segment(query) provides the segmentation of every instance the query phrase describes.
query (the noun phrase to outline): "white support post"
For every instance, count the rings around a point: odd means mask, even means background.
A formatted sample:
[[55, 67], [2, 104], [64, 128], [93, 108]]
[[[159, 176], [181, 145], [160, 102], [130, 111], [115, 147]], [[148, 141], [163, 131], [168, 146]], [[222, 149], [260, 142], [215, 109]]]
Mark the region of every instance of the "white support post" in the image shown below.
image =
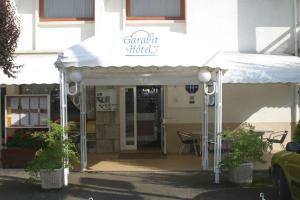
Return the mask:
[[80, 156], [80, 161], [81, 171], [85, 171], [87, 168], [87, 154], [86, 131], [86, 86], [82, 84], [80, 86], [80, 151], [81, 149]]
[[[203, 106], [202, 111], [202, 168], [204, 171], [208, 170], [208, 133], [208, 95], [204, 92]], [[205, 84], [204, 82], [204, 91], [207, 86], [206, 82]]]
[[294, 108], [295, 112], [295, 120], [296, 124], [298, 123], [300, 119], [299, 106], [299, 90], [300, 88], [298, 84], [296, 84], [295, 87], [295, 101], [294, 106], [295, 104], [295, 110]]
[[220, 172], [221, 174], [220, 167], [221, 160], [222, 140], [222, 134], [221, 136], [222, 130], [222, 72], [223, 71], [219, 70], [217, 72], [217, 83], [215, 97], [215, 126], [214, 135], [215, 139], [214, 152], [214, 164], [215, 182], [216, 184], [220, 183]]
[[2, 98], [1, 85], [0, 86], [0, 152], [2, 148], [2, 141], [3, 143], [2, 138], [3, 129], [2, 124], [2, 117], [1, 108], [2, 108], [1, 104], [2, 104], [1, 100]]
[[[60, 76], [60, 122], [61, 126], [63, 129], [63, 140], [69, 139], [68, 138], [68, 134], [65, 130], [65, 129], [68, 125], [67, 112], [67, 101], [66, 76], [65, 78], [66, 74], [65, 71], [62, 69], [59, 70]], [[67, 186], [68, 184], [68, 180], [69, 168], [64, 166], [63, 174], [63, 178], [64, 186]], [[67, 165], [68, 163], [68, 159], [64, 161], [64, 164]]]
[[294, 16], [294, 25], [293, 29], [294, 35], [294, 46], [295, 56], [299, 56], [298, 49], [298, 5], [297, 0], [293, 0]]

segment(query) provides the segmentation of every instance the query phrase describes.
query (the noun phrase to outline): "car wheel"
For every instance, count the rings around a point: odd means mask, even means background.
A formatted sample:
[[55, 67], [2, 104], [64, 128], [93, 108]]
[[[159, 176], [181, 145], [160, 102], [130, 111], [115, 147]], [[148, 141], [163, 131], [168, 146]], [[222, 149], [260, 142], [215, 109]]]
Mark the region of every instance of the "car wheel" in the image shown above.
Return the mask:
[[291, 200], [291, 196], [288, 184], [285, 176], [282, 170], [283, 169], [278, 169], [276, 173], [276, 175], [275, 179], [277, 184], [278, 190], [279, 200]]

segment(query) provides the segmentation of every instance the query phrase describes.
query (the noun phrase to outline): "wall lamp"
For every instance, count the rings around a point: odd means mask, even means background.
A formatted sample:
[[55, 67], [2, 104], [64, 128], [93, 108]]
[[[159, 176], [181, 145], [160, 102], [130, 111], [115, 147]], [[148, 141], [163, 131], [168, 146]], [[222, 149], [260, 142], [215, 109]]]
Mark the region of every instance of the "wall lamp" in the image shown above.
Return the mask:
[[[216, 71], [210, 72], [209, 70], [205, 69], [200, 69], [199, 74], [198, 72], [198, 77], [199, 81], [203, 83], [204, 87], [204, 90], [205, 94], [209, 96], [214, 94], [216, 90], [216, 81], [217, 77], [216, 75]], [[212, 84], [213, 89], [210, 91], [209, 92], [209, 87], [208, 82], [209, 82], [212, 81], [213, 85]]]
[[[67, 85], [67, 92], [68, 94], [73, 96], [77, 94], [79, 90], [78, 83], [80, 83], [82, 79], [82, 74], [81, 72], [77, 70], [78, 71], [73, 71], [69, 74], [69, 78], [70, 82]], [[70, 83], [74, 83], [75, 84], [74, 86], [70, 86]]]

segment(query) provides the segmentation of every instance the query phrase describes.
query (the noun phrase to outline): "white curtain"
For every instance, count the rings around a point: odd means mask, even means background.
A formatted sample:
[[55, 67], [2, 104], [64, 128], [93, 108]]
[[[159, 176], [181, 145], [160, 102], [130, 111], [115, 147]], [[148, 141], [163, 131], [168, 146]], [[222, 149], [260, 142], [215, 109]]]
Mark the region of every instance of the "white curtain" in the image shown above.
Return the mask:
[[180, 0], [131, 0], [131, 4], [130, 6], [131, 12], [131, 16], [180, 16]]
[[93, 17], [94, 9], [93, 4], [93, 0], [44, 0], [44, 13], [45, 17], [54, 18], [78, 18], [89, 17]]

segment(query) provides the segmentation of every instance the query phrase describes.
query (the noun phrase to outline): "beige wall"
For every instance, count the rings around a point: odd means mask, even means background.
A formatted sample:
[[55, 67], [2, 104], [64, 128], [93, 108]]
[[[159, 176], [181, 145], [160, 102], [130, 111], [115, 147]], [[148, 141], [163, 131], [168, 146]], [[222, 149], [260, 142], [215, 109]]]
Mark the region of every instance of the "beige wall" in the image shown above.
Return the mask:
[[[96, 145], [96, 151], [97, 153], [118, 152], [120, 151], [120, 119], [119, 106], [118, 104], [118, 109], [115, 111], [97, 111], [96, 114], [96, 140], [97, 138]], [[96, 91], [99, 89], [115, 89], [117, 93], [118, 95], [119, 93], [119, 88], [117, 87], [104, 87], [96, 86]], [[117, 94], [117, 99], [119, 99], [119, 97]]]
[[[223, 94], [223, 129], [233, 129], [243, 122], [251, 123], [257, 130], [266, 130], [279, 131], [288, 130], [289, 134], [285, 142], [290, 141], [292, 128], [294, 127], [294, 95], [294, 86], [287, 84], [225, 84]], [[188, 94], [185, 90], [185, 86], [166, 86], [166, 111], [165, 116], [167, 144], [167, 152], [172, 153], [178, 152], [180, 141], [176, 131], [180, 130], [189, 131], [197, 130], [201, 130], [202, 102], [202, 90], [200, 86], [198, 93], [192, 94]], [[97, 113], [97, 129], [108, 132], [103, 134], [99, 130], [98, 135], [115, 135], [120, 131], [119, 115], [117, 111], [115, 118], [117, 122], [100, 122], [109, 118], [102, 115], [105, 113]], [[209, 107], [209, 113], [210, 117], [209, 132], [213, 132], [213, 107]], [[106, 130], [104, 126], [109, 124], [114, 126], [115, 130]], [[189, 104], [190, 96], [194, 96], [195, 104]], [[115, 148], [120, 144], [111, 144], [112, 147], [105, 147], [109, 149]], [[281, 145], [274, 145], [274, 150], [279, 150]], [[268, 138], [268, 133], [263, 136]], [[102, 136], [99, 140], [106, 139]], [[112, 141], [116, 142], [117, 136]], [[112, 131], [116, 134], [108, 133]], [[107, 138], [110, 140], [113, 138]], [[114, 151], [118, 151], [116, 148]]]
[[[168, 124], [169, 123], [199, 123], [201, 120], [201, 116], [202, 96], [202, 87], [200, 86], [198, 91], [194, 94], [190, 94], [185, 90], [185, 86], [167, 86], [166, 89], [165, 101], [166, 103], [165, 122]], [[190, 105], [189, 101], [190, 101], [190, 97], [194, 97], [195, 103]]]
[[[237, 127], [240, 123], [247, 122], [255, 126], [256, 129], [261, 130], [266, 130], [279, 131], [288, 130], [289, 134], [285, 142], [290, 141], [292, 129], [295, 125], [294, 112], [294, 85], [286, 84], [224, 84], [223, 89], [223, 128], [228, 129]], [[202, 91], [199, 91], [195, 94], [196, 98], [200, 98], [195, 105], [190, 105], [188, 102], [188, 98], [189, 94], [185, 91], [184, 87], [174, 87], [170, 86], [166, 91], [166, 113], [167, 147], [167, 152], [178, 152], [178, 148], [180, 144], [179, 138], [176, 133], [179, 130], [191, 131], [194, 130], [201, 130], [201, 105]], [[209, 108], [209, 112], [210, 124], [209, 131], [213, 133], [213, 120], [214, 112], [213, 108]], [[274, 145], [274, 150], [279, 150], [280, 146], [278, 145]], [[266, 133], [264, 137], [269, 137]]]
[[223, 121], [228, 123], [233, 122], [242, 122], [246, 121], [250, 123], [265, 122], [289, 122], [293, 121], [294, 91], [295, 86], [287, 84], [225, 84], [223, 91]]

